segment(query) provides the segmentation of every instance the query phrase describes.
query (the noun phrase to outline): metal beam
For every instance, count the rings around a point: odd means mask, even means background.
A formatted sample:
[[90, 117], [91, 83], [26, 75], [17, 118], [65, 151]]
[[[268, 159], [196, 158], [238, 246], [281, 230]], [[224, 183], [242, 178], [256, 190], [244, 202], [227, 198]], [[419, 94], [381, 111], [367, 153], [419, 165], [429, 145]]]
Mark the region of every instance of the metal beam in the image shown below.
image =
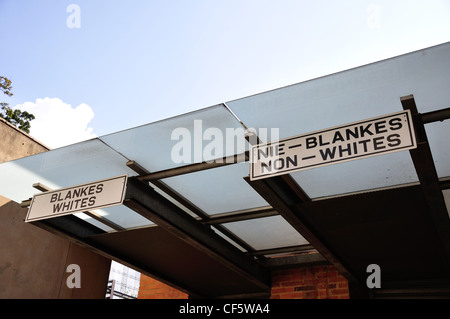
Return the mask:
[[[163, 181], [157, 180], [152, 180], [150, 183], [178, 202], [183, 206], [190, 211], [195, 215], [203, 222], [209, 224], [208, 222], [211, 218], [208, 214], [167, 185]], [[239, 246], [243, 248], [247, 251], [252, 251], [256, 250], [240, 238], [223, 226], [218, 224], [214, 227], [223, 234], [233, 241]], [[152, 174], [148, 170], [143, 167], [135, 161], [131, 160], [125, 164], [132, 169], [141, 176], [148, 175]]]
[[[206, 213], [191, 202], [182, 196], [177, 192], [171, 188], [167, 186], [164, 182], [157, 180], [152, 180], [150, 183], [171, 197], [201, 219], [210, 218]], [[150, 172], [135, 161], [131, 160], [126, 163], [126, 165], [140, 175], [136, 178], [139, 178], [143, 176], [147, 176], [151, 174]]]
[[267, 249], [258, 250], [254, 252], [248, 253], [248, 254], [253, 256], [264, 255], [286, 254], [286, 253], [291, 254], [302, 253], [313, 252], [317, 252], [317, 251], [312, 245], [308, 244], [304, 245], [302, 245], [283, 247]]
[[256, 285], [261, 288], [268, 291], [270, 290], [270, 273], [252, 258], [241, 251], [216, 233], [208, 227], [187, 214], [179, 207], [168, 200], [145, 183], [141, 182], [135, 177], [128, 178], [127, 189], [124, 204], [146, 218], [151, 220], [159, 226], [211, 257], [233, 271], [248, 278]]
[[438, 111], [433, 111], [421, 114], [422, 122], [424, 124], [440, 121], [443, 121], [447, 119], [450, 119], [450, 108], [445, 108], [447, 109], [436, 110]]
[[153, 173], [151, 173], [137, 177], [140, 181], [150, 181], [162, 179], [204, 170], [230, 165], [246, 161], [248, 157], [249, 152], [247, 151], [243, 153], [231, 156], [225, 157], [211, 161], [204, 162], [187, 165], [183, 166], [160, 171]]
[[279, 213], [271, 207], [267, 206], [268, 207], [264, 207], [255, 209], [250, 209], [225, 213], [214, 215], [209, 218], [205, 223], [211, 225], [216, 225], [218, 224], [234, 222], [246, 220], [258, 218], [261, 218], [280, 215]]
[[432, 155], [423, 121], [422, 116], [418, 111], [413, 95], [402, 97], [400, 98], [402, 105], [405, 110], [410, 110], [413, 118], [413, 122], [417, 141], [417, 148], [409, 151], [412, 159], [429, 208], [429, 215], [440, 239], [444, 254], [444, 258], [450, 272], [450, 222], [444, 198]]
[[389, 289], [375, 289], [373, 292], [373, 299], [427, 299], [450, 299], [450, 288], [446, 287], [447, 288], [419, 288]]
[[450, 178], [441, 178], [443, 179], [439, 179], [439, 183], [442, 190], [450, 189]]
[[330, 263], [319, 253], [311, 253], [309, 254], [303, 254], [295, 256], [290, 256], [278, 258], [268, 258], [261, 262], [264, 266], [273, 269], [277, 269], [297, 267], [301, 267], [321, 265], [326, 265]]
[[264, 179], [251, 181], [249, 177], [244, 178], [271, 206], [278, 211], [283, 218], [289, 223], [325, 258], [353, 285], [351, 286], [360, 287], [363, 292], [365, 290], [359, 281], [327, 246], [323, 240], [318, 235], [315, 231], [313, 225], [309, 225], [301, 219], [300, 209], [298, 204], [310, 200], [301, 188], [295, 182], [290, 175], [282, 175]]
[[[304, 191], [290, 175], [282, 175], [265, 179], [252, 181], [248, 176], [244, 178], [256, 192], [258, 192], [270, 205], [320, 253], [322, 257], [329, 261], [349, 282], [357, 296], [366, 295], [366, 289], [361, 283], [335, 255], [325, 244], [322, 239], [318, 237], [314, 230], [308, 225], [300, 219], [298, 212], [299, 207], [299, 203], [311, 201], [310, 197]], [[247, 140], [250, 144], [260, 143], [259, 137], [251, 138], [248, 135]]]

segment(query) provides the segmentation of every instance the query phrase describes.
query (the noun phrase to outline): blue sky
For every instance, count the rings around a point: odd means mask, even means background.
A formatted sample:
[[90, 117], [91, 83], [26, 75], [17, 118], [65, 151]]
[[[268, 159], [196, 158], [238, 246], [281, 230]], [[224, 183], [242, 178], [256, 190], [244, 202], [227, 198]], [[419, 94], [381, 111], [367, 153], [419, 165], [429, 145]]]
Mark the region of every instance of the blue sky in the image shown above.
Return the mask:
[[[141, 0], [124, 1], [108, 0], [0, 0], [0, 20], [2, 25], [0, 59], [0, 75], [8, 77], [13, 83], [13, 97], [1, 96], [0, 101], [7, 102], [12, 106], [33, 111], [37, 118], [32, 123], [31, 134], [52, 148], [75, 142], [80, 139], [103, 135], [239, 98], [299, 82], [449, 41], [450, 37], [450, 1], [380, 1], [224, 0], [175, 0], [171, 1]], [[78, 18], [79, 27], [69, 28], [68, 19]], [[80, 13], [68, 10], [75, 3]], [[72, 127], [67, 123], [77, 121]], [[66, 135], [59, 133], [65, 128]]]

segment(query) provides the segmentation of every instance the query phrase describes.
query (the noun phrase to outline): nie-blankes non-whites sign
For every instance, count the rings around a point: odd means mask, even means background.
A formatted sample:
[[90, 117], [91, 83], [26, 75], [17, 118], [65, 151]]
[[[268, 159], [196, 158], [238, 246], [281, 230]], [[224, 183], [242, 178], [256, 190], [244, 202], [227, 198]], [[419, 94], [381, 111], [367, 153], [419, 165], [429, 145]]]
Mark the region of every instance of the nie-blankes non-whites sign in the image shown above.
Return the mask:
[[124, 199], [127, 181], [127, 175], [120, 176], [93, 182], [52, 191], [42, 193], [34, 195], [25, 221], [29, 222], [71, 214], [76, 212], [80, 212], [104, 208], [121, 204]]
[[255, 180], [280, 175], [311, 168], [395, 152], [416, 148], [416, 143], [410, 110], [400, 112], [365, 120], [306, 134], [280, 140], [275, 142], [255, 145], [251, 147], [250, 166], [250, 179]]

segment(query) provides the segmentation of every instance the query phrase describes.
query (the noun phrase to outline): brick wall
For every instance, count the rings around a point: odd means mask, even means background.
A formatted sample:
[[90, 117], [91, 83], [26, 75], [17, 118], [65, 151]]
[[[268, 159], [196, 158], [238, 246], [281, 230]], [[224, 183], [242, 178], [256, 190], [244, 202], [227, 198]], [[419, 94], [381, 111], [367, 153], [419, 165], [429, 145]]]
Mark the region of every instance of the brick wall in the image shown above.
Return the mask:
[[271, 299], [349, 299], [348, 281], [332, 266], [316, 266], [314, 267], [308, 267], [274, 271], [272, 274], [272, 284]]
[[[271, 299], [349, 299], [348, 281], [332, 266], [316, 266], [314, 267], [307, 267], [274, 271], [272, 273], [272, 284]], [[140, 299], [187, 299], [189, 295], [142, 274], [141, 275], [140, 287], [138, 297]]]
[[140, 284], [138, 296], [138, 299], [187, 299], [189, 295], [178, 290], [156, 280], [150, 277], [141, 274]]

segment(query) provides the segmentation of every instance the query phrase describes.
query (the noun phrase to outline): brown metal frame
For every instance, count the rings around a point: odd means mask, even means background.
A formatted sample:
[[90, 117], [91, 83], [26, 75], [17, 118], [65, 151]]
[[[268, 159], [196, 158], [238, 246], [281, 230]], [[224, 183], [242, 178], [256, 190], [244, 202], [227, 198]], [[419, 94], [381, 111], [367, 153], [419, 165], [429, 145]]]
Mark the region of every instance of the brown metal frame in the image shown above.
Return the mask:
[[[183, 206], [188, 210], [198, 217], [202, 222], [206, 224], [210, 224], [211, 217], [206, 213], [194, 204], [182, 196], [177, 192], [168, 186], [163, 182], [159, 180], [155, 179], [151, 179], [150, 183], [157, 187], [161, 190], [167, 195], [172, 198]], [[254, 251], [255, 249], [248, 244], [223, 226], [216, 223], [215, 225], [216, 229], [225, 235], [238, 245], [248, 251]], [[140, 165], [135, 161], [130, 160], [125, 164], [130, 168], [140, 175], [136, 178], [142, 180], [142, 177], [151, 176], [151, 173]]]
[[180, 208], [166, 199], [149, 186], [135, 178], [128, 178], [127, 188], [124, 205], [135, 211], [164, 229], [210, 256], [236, 272], [247, 277], [255, 284], [263, 289], [270, 290], [270, 276], [269, 272], [253, 259], [249, 257], [218, 235], [208, 227], [188, 215]]
[[411, 110], [417, 141], [417, 149], [409, 150], [424, 194], [429, 207], [430, 217], [435, 227], [441, 242], [448, 268], [450, 269], [450, 224], [449, 217], [442, 191], [442, 189], [434, 163], [425, 128], [424, 123], [430, 123], [433, 121], [440, 121], [450, 118], [450, 109], [432, 112], [422, 115], [418, 112], [413, 94], [400, 98], [404, 110]]

